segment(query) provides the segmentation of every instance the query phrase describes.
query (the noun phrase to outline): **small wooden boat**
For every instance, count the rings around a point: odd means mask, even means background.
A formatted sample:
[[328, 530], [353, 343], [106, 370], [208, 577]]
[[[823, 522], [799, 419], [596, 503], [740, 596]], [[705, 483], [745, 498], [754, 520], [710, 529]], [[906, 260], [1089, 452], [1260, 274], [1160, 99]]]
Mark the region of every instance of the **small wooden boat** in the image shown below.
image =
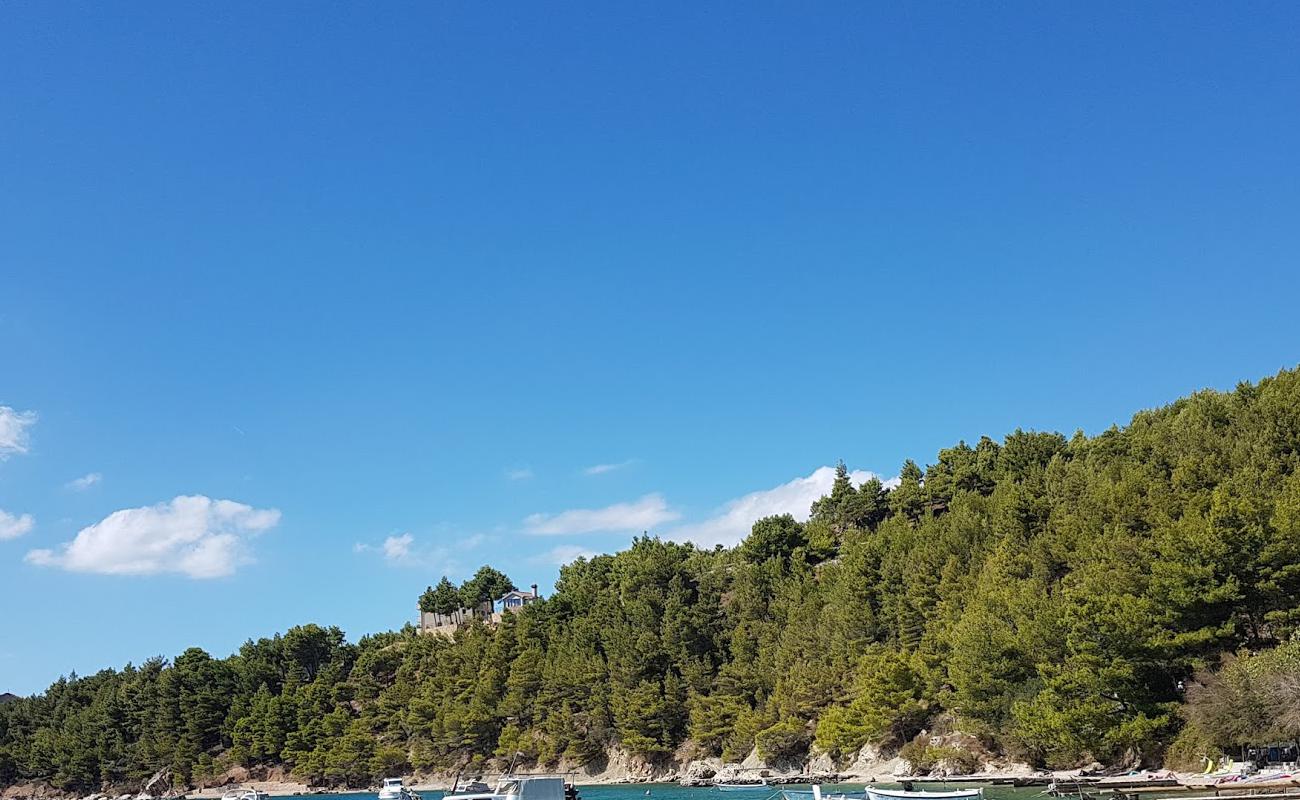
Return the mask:
[[868, 800], [983, 800], [983, 787], [977, 787], [946, 791], [924, 791], [881, 789], [868, 786], [865, 791]]
[[786, 789], [781, 792], [783, 800], [867, 800], [865, 792], [823, 791], [820, 786], [815, 786], [809, 790]]

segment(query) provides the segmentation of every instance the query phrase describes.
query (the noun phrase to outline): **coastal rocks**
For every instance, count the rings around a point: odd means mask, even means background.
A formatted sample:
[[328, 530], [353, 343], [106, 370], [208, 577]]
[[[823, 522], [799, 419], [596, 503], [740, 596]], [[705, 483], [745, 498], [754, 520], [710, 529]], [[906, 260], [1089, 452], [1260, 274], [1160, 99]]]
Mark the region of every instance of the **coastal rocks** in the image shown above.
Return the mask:
[[233, 766], [228, 769], [215, 780], [211, 782], [214, 785], [239, 785], [248, 782], [251, 778], [250, 772], [247, 768], [240, 766]]
[[48, 798], [56, 798], [65, 797], [64, 793], [48, 784], [40, 781], [20, 783], [3, 788], [0, 792], [0, 798], [7, 800], [44, 800]]
[[808, 773], [812, 774], [825, 773], [832, 774], [837, 772], [837, 768], [832, 758], [827, 753], [814, 749], [810, 754], [805, 768]]
[[678, 776], [671, 763], [664, 764], [652, 763], [632, 755], [620, 747], [613, 747], [606, 751], [605, 757], [596, 763], [589, 763], [572, 770], [566, 765], [562, 765], [562, 771], [573, 771], [585, 777], [589, 782], [602, 783], [640, 783], [665, 781], [670, 782], [676, 780]]
[[845, 769], [849, 774], [865, 780], [875, 780], [883, 777], [894, 776], [904, 776], [913, 774], [911, 763], [893, 754], [888, 755], [875, 745], [869, 744], [861, 748], [851, 764]]
[[718, 772], [722, 765], [720, 759], [691, 760], [684, 768], [678, 782], [683, 786], [702, 786], [709, 785], [712, 779]]
[[746, 770], [756, 770], [765, 769], [769, 767], [767, 763], [760, 755], [757, 747], [754, 747], [745, 759], [739, 764], [739, 769]]
[[158, 771], [143, 785], [142, 790], [138, 796], [138, 800], [144, 800], [145, 796], [166, 796], [170, 794], [173, 786], [173, 780], [171, 770], [166, 767]]
[[746, 758], [737, 766], [724, 767], [720, 772], [726, 773], [730, 770], [735, 770], [738, 777], [747, 774], [751, 776], [762, 774], [766, 777], [772, 777], [772, 773], [783, 774], [796, 774], [803, 771], [803, 762], [794, 760], [782, 762], [776, 761], [770, 762], [761, 756], [757, 747], [754, 747]]
[[971, 774], [975, 771], [971, 767], [970, 763], [964, 760], [955, 758], [940, 758], [931, 769], [929, 774], [934, 777], [942, 778], [962, 776]]
[[1044, 778], [1045, 773], [1024, 762], [1009, 760], [991, 760], [985, 762], [981, 771], [986, 774], [997, 774], [1003, 777], [1015, 779]]

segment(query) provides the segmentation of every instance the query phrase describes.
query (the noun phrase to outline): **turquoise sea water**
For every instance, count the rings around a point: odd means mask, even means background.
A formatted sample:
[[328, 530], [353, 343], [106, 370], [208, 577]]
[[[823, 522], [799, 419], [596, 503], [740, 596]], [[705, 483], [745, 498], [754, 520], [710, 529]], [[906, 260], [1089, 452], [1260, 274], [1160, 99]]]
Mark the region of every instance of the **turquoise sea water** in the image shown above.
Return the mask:
[[[710, 787], [683, 787], [676, 784], [586, 785], [578, 783], [580, 800], [780, 800], [779, 787], [768, 787], [750, 792], [722, 792]], [[989, 800], [1031, 800], [1042, 797], [1042, 787], [1023, 788], [985, 785], [985, 797]], [[375, 792], [365, 792], [326, 796], [323, 800], [375, 800]], [[851, 784], [823, 785], [823, 790], [829, 793], [836, 791], [859, 792], [864, 788], [862, 783]], [[419, 790], [423, 800], [441, 800], [443, 792], [430, 790]], [[935, 791], [945, 788], [941, 785], [928, 785], [924, 788]], [[799, 790], [810, 787], [792, 785], [780, 788]], [[963, 788], [972, 784], [954, 785], [950, 789]], [[881, 786], [896, 786], [896, 784], [877, 783]]]

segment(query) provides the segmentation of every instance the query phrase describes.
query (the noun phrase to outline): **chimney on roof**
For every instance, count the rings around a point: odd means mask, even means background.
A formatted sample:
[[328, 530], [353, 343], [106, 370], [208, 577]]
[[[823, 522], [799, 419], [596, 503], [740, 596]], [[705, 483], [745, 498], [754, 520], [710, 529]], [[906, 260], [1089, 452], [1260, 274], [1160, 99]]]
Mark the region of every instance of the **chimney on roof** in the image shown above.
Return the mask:
[[532, 584], [531, 587], [532, 592], [532, 596], [534, 599], [538, 598], [538, 584]]

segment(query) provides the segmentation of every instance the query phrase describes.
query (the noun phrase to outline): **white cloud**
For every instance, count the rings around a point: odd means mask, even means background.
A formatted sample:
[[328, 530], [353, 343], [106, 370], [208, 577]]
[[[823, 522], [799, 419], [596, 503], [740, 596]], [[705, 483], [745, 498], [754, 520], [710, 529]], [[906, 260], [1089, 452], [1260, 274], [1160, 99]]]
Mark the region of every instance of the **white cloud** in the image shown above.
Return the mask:
[[[800, 477], [771, 489], [754, 492], [732, 500], [720, 507], [713, 516], [700, 522], [680, 526], [667, 532], [666, 537], [676, 540], [692, 542], [702, 547], [711, 547], [717, 544], [728, 546], [736, 545], [749, 534], [754, 522], [764, 517], [789, 513], [802, 522], [808, 518], [812, 503], [830, 492], [835, 478], [835, 467], [822, 466], [806, 477]], [[849, 475], [856, 485], [876, 476], [871, 472], [855, 471]]]
[[0, 541], [17, 538], [31, 531], [35, 526], [35, 521], [31, 514], [15, 515], [0, 509]]
[[505, 478], [513, 481], [530, 479], [534, 477], [534, 473], [532, 469], [527, 467], [519, 467], [505, 470]]
[[621, 462], [598, 464], [587, 467], [582, 470], [583, 474], [589, 476], [594, 476], [604, 474], [622, 469], [635, 463], [635, 459], [629, 459]]
[[0, 462], [12, 455], [28, 453], [29, 447], [29, 437], [28, 430], [37, 420], [37, 414], [31, 411], [19, 412], [9, 406], [0, 406]]
[[667, 522], [677, 520], [681, 515], [668, 507], [663, 497], [657, 493], [646, 495], [634, 502], [620, 503], [597, 509], [573, 509], [554, 514], [535, 513], [524, 519], [524, 526], [529, 533], [540, 535], [566, 535], [599, 532], [616, 532], [645, 531]]
[[388, 565], [396, 567], [413, 567], [438, 570], [447, 575], [454, 575], [463, 571], [456, 556], [478, 548], [489, 539], [485, 534], [474, 534], [456, 537], [452, 544], [444, 545], [421, 546], [414, 535], [408, 532], [388, 536], [379, 544], [355, 543], [352, 550], [358, 554], [379, 553]]
[[204, 496], [179, 496], [170, 501], [151, 506], [119, 510], [97, 523], [82, 529], [73, 540], [56, 550], [42, 549], [30, 551], [25, 558], [29, 563], [80, 572], [121, 575], [143, 575], [177, 573], [193, 578], [206, 579], [232, 574], [238, 566], [250, 560], [247, 551], [247, 539], [276, 526], [281, 516], [277, 509], [259, 509], [229, 500], [214, 500]]
[[391, 562], [401, 562], [410, 558], [412, 545], [415, 538], [409, 533], [405, 533], [399, 536], [390, 536], [385, 539], [381, 547], [385, 559]]
[[534, 563], [560, 566], [570, 563], [580, 558], [592, 559], [600, 553], [578, 545], [561, 545], [531, 558]]
[[68, 482], [65, 487], [74, 491], [84, 491], [97, 484], [102, 481], [102, 474], [97, 472], [93, 472]]

